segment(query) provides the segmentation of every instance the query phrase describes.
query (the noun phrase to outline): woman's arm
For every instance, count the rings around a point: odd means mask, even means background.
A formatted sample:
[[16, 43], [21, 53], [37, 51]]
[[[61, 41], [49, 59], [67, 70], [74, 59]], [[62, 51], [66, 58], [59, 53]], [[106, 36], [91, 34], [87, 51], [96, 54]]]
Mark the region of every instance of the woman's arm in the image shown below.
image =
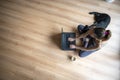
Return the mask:
[[88, 30], [86, 33], [81, 34], [78, 38], [83, 38], [87, 36], [87, 35], [92, 33], [93, 31], [93, 29]]
[[85, 51], [91, 51], [100, 49], [101, 48], [97, 46], [95, 47], [90, 48], [80, 47], [76, 47], [76, 49], [79, 49]]
[[82, 46], [78, 47], [76, 45], [76, 49], [79, 49], [84, 51], [88, 51], [97, 50], [101, 48], [101, 41], [96, 41], [97, 43], [95, 47], [90, 48], [80, 47]]

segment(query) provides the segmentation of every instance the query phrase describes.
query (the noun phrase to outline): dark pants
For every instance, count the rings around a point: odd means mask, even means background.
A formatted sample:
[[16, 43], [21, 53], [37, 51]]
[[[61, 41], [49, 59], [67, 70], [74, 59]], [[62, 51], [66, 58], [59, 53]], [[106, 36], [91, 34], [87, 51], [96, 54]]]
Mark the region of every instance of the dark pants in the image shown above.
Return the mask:
[[[78, 25], [78, 29], [77, 27], [79, 34], [82, 34], [88, 31], [89, 29], [89, 27], [88, 26]], [[80, 58], [81, 57], [85, 57], [93, 53], [94, 52], [96, 51], [84, 51], [80, 50], [79, 53]], [[89, 42], [87, 47], [92, 47], [96, 45], [94, 40], [96, 40], [90, 36], [85, 37], [88, 38], [89, 38]], [[85, 42], [82, 38], [81, 40], [83, 45], [81, 46], [85, 47], [86, 41]]]

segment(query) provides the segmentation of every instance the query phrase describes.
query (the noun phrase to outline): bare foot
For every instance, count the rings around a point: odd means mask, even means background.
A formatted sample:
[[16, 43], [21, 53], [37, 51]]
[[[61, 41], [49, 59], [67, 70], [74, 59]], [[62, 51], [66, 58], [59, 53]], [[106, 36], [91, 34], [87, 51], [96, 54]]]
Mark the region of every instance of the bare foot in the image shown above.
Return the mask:
[[72, 49], [75, 49], [77, 47], [74, 45], [70, 45], [71, 50]]
[[68, 38], [68, 41], [72, 41], [71, 42], [75, 40], [74, 38]]

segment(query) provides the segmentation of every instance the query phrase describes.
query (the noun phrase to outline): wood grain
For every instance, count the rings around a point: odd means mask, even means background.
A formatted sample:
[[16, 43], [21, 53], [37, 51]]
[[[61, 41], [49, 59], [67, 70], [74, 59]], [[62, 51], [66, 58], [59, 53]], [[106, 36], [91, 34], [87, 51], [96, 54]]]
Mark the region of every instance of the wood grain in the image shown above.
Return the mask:
[[[119, 51], [120, 45], [119, 47], [120, 41], [119, 43], [120, 37], [120, 1], [118, 0], [117, 0], [113, 3], [106, 3], [105, 1], [101, 0], [0, 0], [0, 80], [119, 80], [120, 78], [119, 76], [120, 72], [120, 53], [119, 55], [120, 49]], [[60, 50], [61, 28], [63, 28], [65, 32], [74, 32], [78, 24], [89, 25], [93, 23], [93, 16], [88, 14], [88, 12], [95, 11], [108, 13], [111, 16], [112, 20], [108, 28], [112, 31], [112, 38], [109, 40], [107, 45], [100, 50], [85, 58], [80, 58], [77, 53], [78, 52], [65, 51]], [[74, 62], [70, 61], [69, 56], [74, 56], [78, 59]]]

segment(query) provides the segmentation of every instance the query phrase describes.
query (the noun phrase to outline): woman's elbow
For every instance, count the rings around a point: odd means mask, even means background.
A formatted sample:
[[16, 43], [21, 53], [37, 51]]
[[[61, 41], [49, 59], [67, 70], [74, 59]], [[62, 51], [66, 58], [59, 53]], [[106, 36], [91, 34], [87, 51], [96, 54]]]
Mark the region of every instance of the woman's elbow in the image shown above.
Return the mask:
[[101, 49], [101, 46], [99, 46], [96, 48], [97, 50]]

